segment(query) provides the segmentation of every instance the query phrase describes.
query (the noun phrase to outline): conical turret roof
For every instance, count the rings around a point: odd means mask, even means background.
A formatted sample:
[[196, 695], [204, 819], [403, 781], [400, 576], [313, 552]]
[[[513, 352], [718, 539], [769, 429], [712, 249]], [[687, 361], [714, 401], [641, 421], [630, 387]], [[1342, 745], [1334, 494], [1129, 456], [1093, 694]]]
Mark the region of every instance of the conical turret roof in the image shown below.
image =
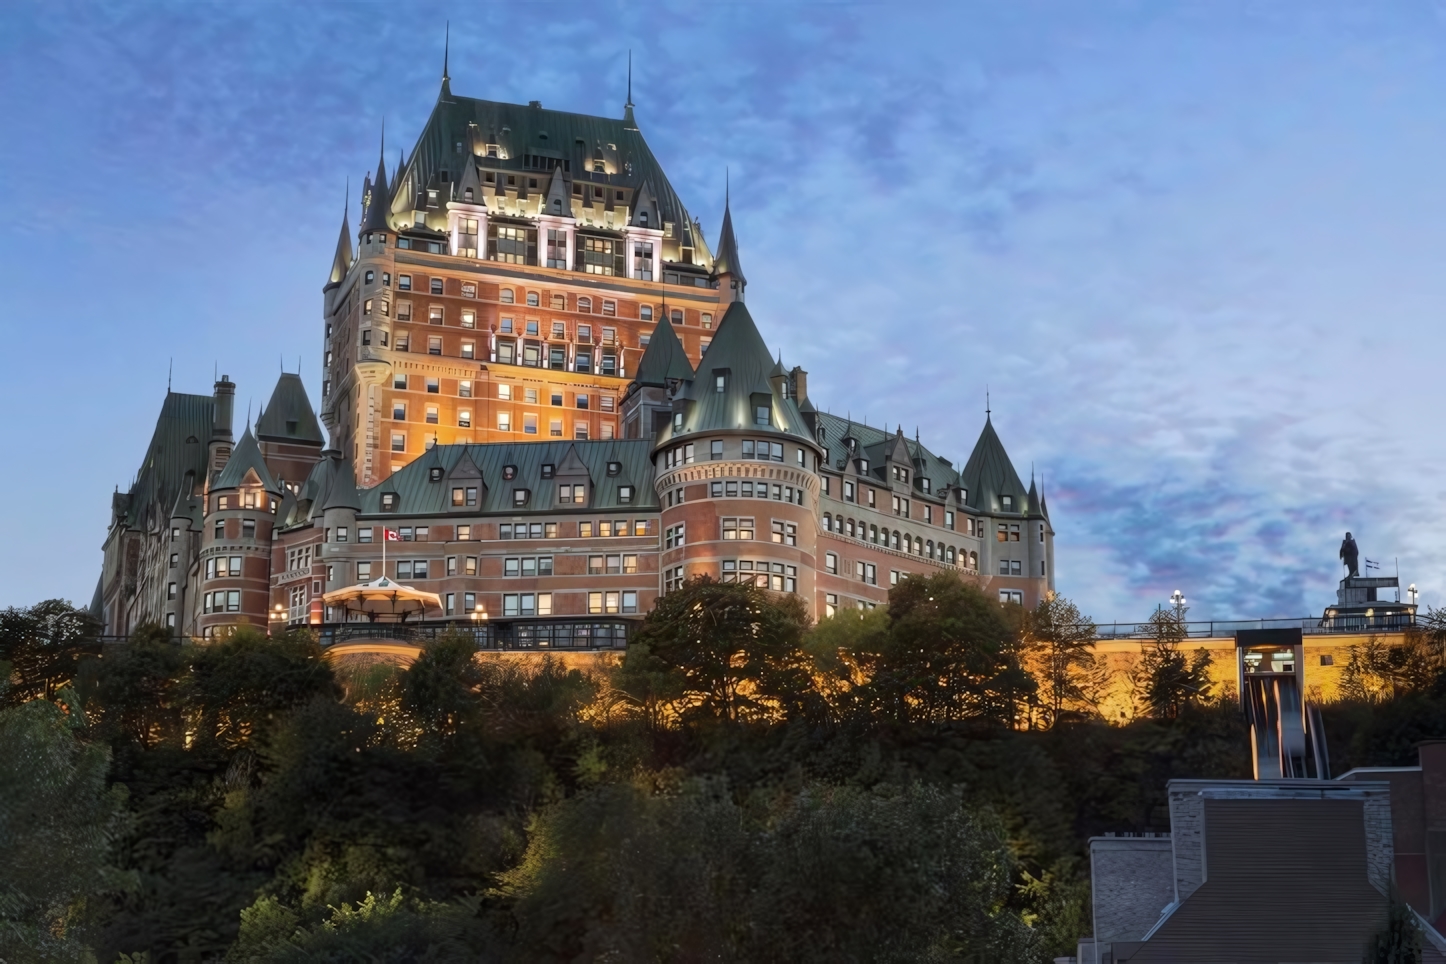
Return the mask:
[[[761, 433], [790, 435], [813, 441], [812, 436], [794, 400], [774, 390], [769, 377], [776, 364], [743, 302], [733, 302], [729, 307], [698, 367], [698, 377], [689, 384], [682, 396], [687, 400], [682, 427], [675, 429], [670, 425], [659, 437], [659, 445], [671, 438], [688, 433], [729, 429], [747, 429]], [[768, 405], [768, 425], [759, 425], [756, 408]], [[718, 392], [716, 375], [724, 375], [723, 390]]]
[[992, 424], [992, 419], [986, 415], [986, 424], [961, 474], [963, 484], [968, 490], [967, 505], [989, 511], [998, 511], [1001, 507], [1000, 496], [1009, 495], [1013, 497], [1015, 512], [1025, 508], [1027, 494], [1025, 487], [1013, 466]]
[[238, 488], [244, 483], [248, 470], [254, 471], [267, 492], [280, 493], [281, 487], [274, 478], [262, 458], [256, 438], [249, 424], [219, 476], [214, 487], [218, 489]]
[[331, 480], [331, 487], [322, 504], [322, 510], [335, 509], [343, 509], [360, 510], [360, 498], [355, 483], [355, 473], [350, 457], [345, 456], [334, 465]]
[[666, 387], [672, 379], [686, 381], [693, 379], [694, 372], [683, 348], [669, 320], [665, 316], [656, 324], [633, 380], [640, 385], [659, 387]]
[[732, 223], [730, 205], [725, 200], [725, 208], [717, 253], [714, 260], [713, 271], [715, 275], [730, 275], [738, 280], [740, 284], [746, 285], [746, 278], [741, 269], [736, 240]]
[[360, 228], [361, 232], [389, 230], [388, 214], [391, 202], [391, 196], [388, 186], [384, 156], [384, 130], [375, 179], [371, 183], [364, 216]]
[[350, 240], [349, 220], [344, 206], [343, 220], [331, 270], [328, 279], [327, 288], [337, 285], [344, 279], [353, 259], [353, 251]]

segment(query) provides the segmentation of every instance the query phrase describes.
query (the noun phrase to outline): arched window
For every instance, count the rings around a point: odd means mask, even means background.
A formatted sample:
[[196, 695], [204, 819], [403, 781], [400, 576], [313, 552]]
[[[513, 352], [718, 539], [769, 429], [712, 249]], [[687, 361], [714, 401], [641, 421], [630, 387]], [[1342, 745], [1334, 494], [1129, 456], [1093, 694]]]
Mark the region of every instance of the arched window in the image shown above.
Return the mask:
[[954, 547], [948, 547], [946, 551], [946, 563], [954, 566], [956, 557]]
[[971, 551], [969, 554], [969, 569], [977, 571], [978, 567], [978, 557], [977, 552]]
[[591, 299], [587, 297], [579, 297], [577, 302], [578, 306], [577, 311], [585, 313], [590, 313], [592, 309]]
[[849, 537], [851, 540], [854, 536], [854, 520], [850, 519], [849, 522]]
[[642, 305], [640, 308], [640, 320], [647, 321], [651, 321], [653, 318], [653, 308], [649, 305]]
[[896, 529], [891, 535], [890, 547], [895, 550], [900, 550], [900, 534]]
[[928, 558], [933, 559], [934, 557], [934, 544], [932, 540], [927, 541], [927, 554]]
[[870, 542], [876, 544], [879, 542], [879, 531], [877, 526], [871, 524], [870, 529]]
[[831, 531], [832, 517], [830, 513], [824, 513], [823, 518], [823, 524], [825, 531]]
[[502, 288], [499, 293], [499, 302], [505, 304], [511, 304], [515, 303], [515, 298], [514, 291], [509, 288]]

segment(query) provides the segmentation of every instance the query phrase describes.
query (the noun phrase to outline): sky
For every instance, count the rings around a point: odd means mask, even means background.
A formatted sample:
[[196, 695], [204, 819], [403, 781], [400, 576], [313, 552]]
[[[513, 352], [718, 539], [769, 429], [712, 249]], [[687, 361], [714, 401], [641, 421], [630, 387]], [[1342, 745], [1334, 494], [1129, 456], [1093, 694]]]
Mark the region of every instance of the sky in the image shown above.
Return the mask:
[[238, 407], [265, 402], [283, 364], [319, 399], [322, 294], [346, 194], [374, 166], [384, 117], [390, 145], [411, 147], [437, 95], [445, 24], [450, 21], [452, 90], [460, 95], [620, 117], [631, 50], [638, 124], [688, 207], [716, 239], [727, 171], [751, 311], [770, 345], [807, 371], [815, 405], [921, 434], [927, 446], [961, 465], [982, 429], [987, 390], [996, 427], [1020, 474], [1041, 477], [1056, 534], [1056, 587], [1099, 622], [1139, 620], [1179, 588], [1196, 619], [1307, 616], [1334, 602], [1340, 538], [1351, 529], [1365, 556], [1420, 587], [1425, 605], [1446, 603], [1446, 489], [1437, 416], [1443, 409], [1446, 218], [1446, 2], [1078, 2], [586, 4], [10, 3], [0, 5], [0, 277], [11, 408], [0, 422], [0, 607], [60, 596], [87, 604], [99, 573], [112, 491], [132, 481], [167, 389], [208, 394], [217, 368], [238, 383]]

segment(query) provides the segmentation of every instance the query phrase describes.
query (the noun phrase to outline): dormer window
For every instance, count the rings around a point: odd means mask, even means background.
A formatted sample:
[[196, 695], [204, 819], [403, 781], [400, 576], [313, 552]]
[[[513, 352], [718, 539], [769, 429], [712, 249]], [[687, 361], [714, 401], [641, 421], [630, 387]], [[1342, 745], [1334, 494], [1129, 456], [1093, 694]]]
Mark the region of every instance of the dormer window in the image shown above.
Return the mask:
[[618, 500], [620, 504], [631, 504], [633, 500], [634, 487], [630, 486], [620, 486], [618, 490]]
[[298, 420], [291, 419], [285, 421], [286, 431], [288, 435], [297, 435], [299, 424]]
[[931, 493], [931, 480], [927, 477], [920, 477], [919, 482], [923, 491], [926, 493]]
[[530, 490], [521, 488], [513, 490], [513, 507], [522, 507], [527, 505], [530, 497]]
[[1001, 495], [1001, 506], [1006, 511], [1013, 511], [1014, 506], [1013, 504], [1014, 500], [1012, 495]]
[[866, 474], [869, 470], [869, 463], [867, 459], [858, 459], [858, 470], [860, 474]]
[[616, 461], [607, 462], [606, 474], [611, 477], [619, 475], [621, 470], [621, 463]]
[[758, 426], [766, 426], [770, 424], [770, 408], [767, 406], [755, 406], [755, 421]]
[[383, 493], [381, 496], [381, 509], [385, 512], [396, 512], [398, 505], [398, 496], [394, 493]]
[[428, 207], [438, 207], [438, 191], [435, 189], [429, 189], [427, 192], [427, 197]]
[[473, 189], [469, 187], [470, 188], [465, 188], [463, 193], [465, 202], [472, 202], [474, 199], [474, 193]]
[[649, 226], [649, 220], [648, 213], [646, 210], [639, 212], [638, 219], [639, 226], [645, 228]]
[[443, 469], [438, 466], [430, 467], [429, 474], [429, 480], [432, 482], [438, 482], [442, 480], [443, 473]]
[[516, 477], [517, 469], [516, 465], [507, 465], [503, 467], [502, 476], [504, 480], [511, 480]]
[[896, 481], [907, 484], [909, 480], [909, 470], [899, 466], [893, 466], [893, 476]]
[[715, 392], [721, 394], [726, 392], [728, 370], [714, 370]]
[[547, 463], [541, 466], [541, 477], [545, 479], [550, 479], [554, 477], [555, 469], [555, 464]]
[[683, 426], [683, 413], [680, 411], [674, 413], [673, 426], [674, 430], [681, 430]]

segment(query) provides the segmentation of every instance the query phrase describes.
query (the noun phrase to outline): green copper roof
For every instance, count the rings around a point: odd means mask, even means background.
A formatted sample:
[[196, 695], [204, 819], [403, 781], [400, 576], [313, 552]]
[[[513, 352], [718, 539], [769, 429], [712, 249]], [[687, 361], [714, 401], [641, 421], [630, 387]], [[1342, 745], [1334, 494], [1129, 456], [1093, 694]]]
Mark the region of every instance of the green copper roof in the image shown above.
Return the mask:
[[207, 444], [212, 432], [214, 417], [214, 400], [212, 396], [168, 392], [140, 470], [127, 493], [113, 501], [116, 511], [116, 520], [131, 528], [165, 525], [189, 471], [197, 479], [206, 472]]
[[392, 200], [392, 196], [387, 181], [384, 156], [385, 152], [383, 131], [376, 176], [367, 186], [364, 198], [366, 208], [360, 228], [360, 232], [377, 231], [389, 230], [388, 215]]
[[[572, 511], [626, 513], [659, 508], [654, 487], [650, 440], [634, 439], [454, 445], [439, 445], [373, 487], [358, 493], [361, 514], [458, 514], [470, 516], [489, 514], [553, 513]], [[590, 499], [586, 506], [558, 504], [557, 485], [590, 482]], [[450, 501], [454, 479], [458, 485], [479, 487], [479, 505], [454, 511]], [[399, 496], [396, 513], [381, 513], [381, 497], [389, 492]], [[516, 506], [513, 493], [517, 488], [529, 491], [526, 506]], [[619, 498], [619, 488], [632, 486], [632, 499], [624, 504]], [[543, 465], [552, 465], [553, 478], [543, 478]], [[441, 478], [433, 482], [431, 468], [441, 468]], [[508, 465], [514, 469], [514, 478], [503, 478]], [[609, 475], [609, 463], [616, 463], [619, 471]]]
[[345, 210], [333, 263], [328, 279], [327, 287], [339, 284], [344, 279], [353, 259], [353, 251], [350, 239], [349, 219]]
[[[647, 182], [655, 198], [661, 220], [674, 222], [680, 235], [693, 222], [640, 132], [623, 120], [464, 97], [439, 98], [404, 169], [396, 171], [396, 195], [390, 210], [399, 215], [411, 210], [417, 191], [440, 183], [440, 172], [447, 172], [447, 184], [462, 181], [467, 165], [474, 162], [501, 170], [516, 170], [539, 179], [538, 191], [546, 192], [552, 161], [564, 161], [573, 181], [638, 190]], [[592, 161], [599, 148], [613, 174], [592, 174]], [[484, 157], [488, 143], [498, 145], [500, 158]], [[519, 178], [518, 191], [529, 191], [526, 178]], [[538, 168], [538, 159], [529, 164], [527, 158], [540, 159], [548, 168]], [[412, 193], [403, 197], [401, 190], [409, 185]], [[604, 191], [606, 201], [613, 201], [610, 192]]]
[[960, 477], [948, 460], [933, 453], [917, 441], [904, 438], [899, 428], [893, 433], [855, 421], [820, 412], [815, 416], [822, 433], [820, 443], [828, 450], [827, 465], [836, 471], [842, 469], [848, 456], [846, 440], [853, 437], [857, 444], [857, 456], [867, 459], [869, 464], [868, 476], [882, 483], [886, 478], [885, 458], [890, 457], [913, 463], [915, 477], [929, 478], [932, 493], [938, 495], [947, 486], [958, 486]]
[[[794, 400], [774, 391], [769, 377], [776, 364], [743, 302], [735, 302], [730, 305], [698, 367], [695, 379], [679, 394], [684, 401], [682, 427], [675, 429], [671, 423], [657, 436], [659, 446], [686, 434], [731, 429], [772, 434], [782, 434], [813, 441], [813, 436]], [[769, 425], [759, 425], [756, 420], [756, 408], [769, 407]], [[717, 378], [723, 376], [723, 391], [718, 391]]]
[[214, 488], [219, 489], [239, 488], [243, 483], [248, 470], [254, 470], [261, 483], [268, 492], [280, 494], [281, 488], [275, 480], [262, 458], [256, 438], [249, 425], [217, 478]]
[[314, 413], [300, 376], [294, 373], [282, 373], [271, 397], [256, 423], [256, 435], [269, 440], [324, 444], [324, 438], [321, 427]]
[[656, 324], [647, 347], [639, 363], [634, 379], [637, 384], [658, 387], [666, 387], [670, 380], [692, 380], [694, 372], [683, 348], [669, 320], [665, 316]]
[[730, 207], [726, 202], [717, 254], [713, 267], [714, 275], [730, 274], [742, 284], [746, 286], [746, 278], [741, 268], [734, 231], [732, 224]]
[[962, 472], [962, 484], [968, 488], [968, 505], [985, 511], [998, 511], [1000, 507], [999, 496], [1012, 495], [1015, 511], [1025, 511], [1028, 494], [992, 425], [992, 420], [987, 416], [985, 425], [973, 451]]

